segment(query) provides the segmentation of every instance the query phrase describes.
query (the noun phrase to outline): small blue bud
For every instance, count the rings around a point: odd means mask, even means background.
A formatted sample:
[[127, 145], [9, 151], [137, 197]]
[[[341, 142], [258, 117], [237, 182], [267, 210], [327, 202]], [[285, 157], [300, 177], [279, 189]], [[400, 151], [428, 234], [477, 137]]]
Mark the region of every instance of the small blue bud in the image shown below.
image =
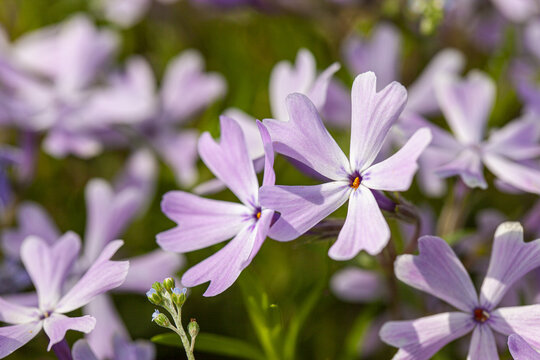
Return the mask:
[[187, 290], [186, 288], [180, 289], [176, 287], [172, 290], [171, 297], [172, 301], [179, 307], [183, 306], [186, 300], [186, 294]]
[[146, 295], [148, 299], [152, 304], [157, 305], [161, 305], [163, 299], [161, 295], [153, 288], [150, 289], [150, 290], [146, 292]]

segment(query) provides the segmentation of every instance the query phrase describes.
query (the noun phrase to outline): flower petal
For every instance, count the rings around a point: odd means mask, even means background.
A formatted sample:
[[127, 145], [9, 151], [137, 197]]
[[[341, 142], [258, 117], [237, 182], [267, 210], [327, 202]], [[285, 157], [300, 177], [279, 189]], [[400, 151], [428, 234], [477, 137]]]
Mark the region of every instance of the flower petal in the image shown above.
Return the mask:
[[247, 149], [249, 156], [253, 160], [264, 156], [264, 147], [261, 141], [260, 137], [259, 130], [256, 123], [256, 119], [247, 114], [241, 110], [235, 108], [232, 108], [225, 110], [224, 115], [235, 120], [242, 129], [245, 137]]
[[501, 156], [490, 153], [484, 154], [484, 162], [488, 169], [493, 173], [501, 180], [521, 190], [532, 193], [540, 194], [540, 171], [535, 168], [529, 167], [507, 159]]
[[248, 260], [252, 252], [259, 229], [259, 223], [255, 224], [248, 224], [226, 245], [216, 253], [188, 270], [182, 277], [182, 284], [188, 287], [192, 287], [210, 281], [208, 288], [203, 296], [214, 296], [220, 294], [231, 286], [236, 280], [244, 268], [249, 264]]
[[383, 341], [400, 349], [393, 359], [424, 360], [430, 359], [435, 353], [447, 344], [456, 339], [463, 336], [472, 330], [475, 325], [471, 315], [459, 312], [449, 312], [421, 318], [410, 321], [395, 321], [386, 323], [382, 328], [380, 332], [380, 336]]
[[390, 238], [390, 230], [378, 206], [374, 196], [370, 190], [364, 186], [360, 185], [355, 191], [353, 190], [350, 196], [347, 217], [335, 243], [331, 247], [328, 254], [333, 260], [348, 260], [354, 258], [362, 249], [373, 255], [380, 253], [387, 243]]
[[249, 157], [244, 134], [241, 128], [235, 120], [222, 116], [220, 117], [221, 131], [221, 138], [219, 144], [214, 141], [209, 133], [205, 133], [200, 137], [198, 147], [201, 158], [212, 172], [227, 185], [232, 192], [246, 205], [258, 206], [258, 190], [259, 186], [252, 161]]
[[472, 311], [478, 304], [477, 295], [471, 279], [468, 274], [463, 265], [457, 257], [452, 249], [443, 239], [432, 236], [424, 236], [419, 239], [419, 256], [407, 255], [399, 255], [395, 263], [395, 271], [396, 277], [405, 283], [413, 287], [426, 292], [443, 300], [461, 310], [468, 312]]
[[104, 249], [100, 255], [83, 276], [59, 302], [55, 310], [57, 313], [66, 313], [79, 308], [88, 303], [95, 297], [122, 284], [127, 275], [129, 267], [129, 261], [111, 261], [110, 259], [123, 244], [122, 240], [116, 240], [109, 243]]
[[149, 341], [142, 340], [133, 342], [129, 341], [127, 338], [123, 338], [117, 335], [114, 339], [114, 343], [115, 355], [117, 359], [124, 360], [122, 359], [131, 360], [154, 360], [156, 356], [154, 344]]
[[398, 119], [405, 106], [407, 99], [407, 91], [400, 83], [393, 82], [377, 93], [376, 90], [376, 75], [370, 71], [357, 76], [354, 81], [351, 94], [352, 104], [351, 138], [350, 155], [350, 163], [353, 171], [363, 171], [372, 164], [380, 150], [387, 135], [390, 129]]
[[28, 237], [23, 243], [21, 250], [21, 258], [24, 265], [35, 286], [39, 301], [39, 306], [41, 310], [48, 311], [52, 310], [60, 298], [63, 284], [76, 259], [80, 249], [81, 244], [78, 235], [72, 232], [68, 232], [59, 239], [53, 246], [49, 246], [44, 240], [33, 236]]
[[348, 199], [351, 189], [346, 182], [332, 182], [324, 184], [309, 186], [263, 186], [260, 191], [261, 204], [267, 208], [280, 212], [281, 216], [271, 228], [269, 236], [274, 239], [280, 241], [289, 241], [297, 238], [343, 205]]
[[197, 131], [185, 130], [178, 132], [168, 129], [157, 136], [152, 142], [160, 155], [172, 170], [178, 183], [183, 186], [190, 186], [194, 184], [198, 177], [197, 162], [198, 158], [197, 149], [197, 141], [199, 136]]
[[333, 293], [340, 299], [349, 302], [353, 302], [366, 303], [380, 299], [384, 290], [382, 284], [385, 282], [381, 278], [378, 273], [350, 266], [335, 273], [331, 278], [330, 285]]
[[540, 239], [526, 244], [523, 239], [523, 227], [517, 222], [506, 222], [499, 225], [495, 233], [490, 263], [487, 274], [484, 280], [480, 293], [480, 305], [488, 309], [494, 309], [512, 285], [530, 271], [540, 266]]
[[442, 177], [448, 177], [456, 175], [459, 175], [465, 184], [470, 187], [479, 187], [483, 189], [487, 189], [487, 184], [484, 177], [482, 159], [477, 152], [467, 148], [465, 148], [452, 160], [436, 169], [437, 174]]
[[96, 356], [92, 351], [88, 343], [85, 339], [80, 339], [73, 345], [72, 352], [73, 360], [99, 360]]
[[480, 325], [475, 327], [469, 349], [468, 360], [481, 360], [483, 359], [498, 360], [499, 358], [497, 351], [497, 347], [495, 341], [493, 333], [489, 326], [485, 325]]
[[248, 208], [241, 204], [202, 198], [186, 192], [172, 191], [165, 194], [161, 203], [162, 211], [179, 225], [175, 228], [161, 233], [156, 236], [158, 244], [165, 250], [183, 253], [207, 247], [228, 239], [237, 234], [244, 225], [245, 221], [252, 216]]
[[185, 264], [185, 258], [181, 255], [174, 253], [166, 252], [158, 249], [143, 255], [129, 259], [130, 266], [128, 274], [125, 281], [116, 291], [120, 291], [133, 292], [143, 294], [149, 289], [154, 282], [161, 281], [175, 273], [181, 267]]
[[34, 322], [9, 326], [0, 327], [0, 358], [3, 358], [11, 354], [34, 338], [40, 331], [42, 327], [42, 321], [36, 321]]
[[538, 145], [540, 134], [539, 116], [533, 113], [529, 113], [520, 118], [509, 123], [502, 128], [492, 132], [490, 135], [489, 140], [485, 147], [485, 151], [492, 152], [509, 158], [517, 161], [531, 159], [540, 156], [540, 145]]
[[43, 321], [43, 328], [50, 340], [47, 351], [50, 351], [53, 345], [63, 340], [68, 329], [69, 330], [74, 330], [86, 333], [91, 332], [94, 328], [97, 320], [91, 316], [73, 317], [68, 317], [64, 315], [56, 313], [54, 313]]
[[514, 360], [540, 360], [540, 354], [520, 336], [516, 334], [511, 334], [508, 339], [508, 347], [511, 354]]
[[86, 336], [86, 338], [94, 354], [100, 359], [111, 359], [115, 358], [113, 340], [115, 336], [130, 337], [118, 313], [115, 308], [111, 298], [106, 294], [102, 294], [93, 299], [90, 303], [86, 305], [83, 309], [84, 314], [93, 316], [96, 320], [96, 325], [93, 331]]
[[418, 159], [431, 140], [431, 131], [425, 127], [416, 132], [400, 150], [390, 157], [368, 168], [362, 175], [362, 184], [371, 189], [390, 191], [405, 191], [410, 187], [414, 175], [418, 168]]
[[11, 324], [19, 324], [28, 323], [39, 319], [40, 312], [34, 307], [23, 306], [19, 304], [8, 301], [0, 297], [0, 321]]
[[319, 75], [312, 85], [307, 94], [310, 99], [318, 110], [321, 111], [323, 110], [326, 100], [329, 85], [333, 75], [340, 69], [339, 63], [334, 63], [331, 65]]
[[267, 128], [272, 138], [275, 151], [299, 161], [329, 179], [338, 180], [347, 179], [350, 169], [346, 156], [324, 126], [314, 105], [306, 96], [295, 92], [287, 97], [287, 105], [290, 117], [289, 121], [285, 122], [271, 119], [265, 119], [264, 124]]
[[275, 183], [275, 173], [273, 168], [274, 162], [274, 153], [272, 144], [272, 140], [268, 131], [265, 125], [259, 121], [257, 121], [257, 125], [264, 148], [264, 154], [265, 158], [264, 171], [263, 186], [274, 185]]
[[492, 312], [490, 317], [489, 324], [494, 330], [505, 335], [509, 335], [514, 333], [520, 336], [532, 346], [536, 348], [540, 348], [540, 339], [538, 335], [540, 332], [540, 305], [535, 305], [500, 308]]
[[495, 97], [495, 85], [492, 79], [485, 74], [479, 71], [471, 71], [465, 79], [461, 79], [454, 75], [444, 74], [437, 78], [435, 89], [435, 93], [447, 122], [455, 135], [464, 145], [475, 144], [479, 144], [483, 139], [486, 123], [492, 108]]

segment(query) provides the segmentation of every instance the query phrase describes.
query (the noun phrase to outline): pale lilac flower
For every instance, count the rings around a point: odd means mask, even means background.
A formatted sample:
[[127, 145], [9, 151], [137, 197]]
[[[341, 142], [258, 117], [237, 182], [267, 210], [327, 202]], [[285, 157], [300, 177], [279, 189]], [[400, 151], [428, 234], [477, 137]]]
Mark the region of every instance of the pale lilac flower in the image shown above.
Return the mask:
[[465, 79], [449, 76], [440, 76], [436, 88], [436, 93], [443, 112], [454, 136], [434, 125], [428, 123], [418, 116], [414, 119], [409, 119], [408, 123], [413, 130], [419, 127], [429, 126], [434, 136], [434, 140], [426, 152], [433, 156], [431, 164], [438, 175], [443, 178], [458, 175], [468, 187], [488, 188], [483, 173], [483, 164], [502, 181], [522, 191], [540, 193], [540, 171], [521, 163], [540, 156], [540, 147], [538, 143], [540, 132], [536, 114], [526, 114], [521, 118], [511, 122], [502, 128], [491, 132], [487, 140], [484, 140], [486, 124], [495, 96], [495, 85], [488, 76], [478, 71], [472, 71]]
[[[245, 138], [241, 128], [233, 119], [222, 116], [220, 120], [221, 126], [221, 138], [218, 144], [209, 133], [204, 133], [199, 140], [199, 154], [206, 165], [240, 200], [242, 204], [202, 198], [186, 192], [174, 191], [166, 193], [162, 202], [162, 211], [179, 225], [175, 228], [161, 233], [157, 235], [157, 242], [163, 249], [182, 253], [201, 249], [221, 242], [233, 237], [231, 241], [216, 253], [188, 270], [182, 277], [183, 286], [192, 287], [210, 281], [210, 285], [203, 295], [214, 296], [224, 291], [233, 284], [243, 269], [247, 267], [259, 250], [267, 235], [275, 211], [261, 206], [259, 202], [259, 186], [253, 163], [248, 155]], [[270, 138], [264, 126], [259, 124], [266, 154], [263, 185], [273, 185], [275, 181], [273, 169], [273, 152]]]
[[526, 341], [520, 336], [516, 334], [511, 334], [508, 338], [508, 347], [511, 354], [514, 360], [540, 360], [540, 353], [535, 349]]
[[0, 358], [5, 357], [25, 344], [38, 334], [43, 327], [50, 340], [48, 350], [63, 339], [67, 330], [75, 330], [87, 333], [94, 329], [97, 320], [91, 316], [87, 316], [71, 318], [64, 315], [83, 306], [99, 295], [122, 284], [127, 274], [129, 266], [127, 261], [111, 261], [110, 259], [123, 243], [122, 241], [115, 241], [106, 246], [103, 251], [76, 284], [67, 292], [63, 292], [63, 286], [76, 258], [80, 248], [80, 240], [76, 234], [67, 232], [51, 247], [40, 238], [31, 236], [24, 241], [21, 251], [21, 258], [34, 284], [39, 300], [39, 305], [35, 307], [28, 307], [12, 303], [0, 298], [0, 321], [11, 324], [0, 328]]
[[290, 120], [286, 122], [269, 119], [264, 121], [271, 135], [275, 150], [304, 164], [330, 181], [323, 184], [312, 186], [264, 186], [261, 190], [261, 204], [282, 214], [273, 226], [270, 237], [282, 241], [293, 240], [306, 232], [349, 200], [349, 213], [336, 241], [329, 251], [330, 257], [337, 260], [351, 259], [364, 249], [371, 254], [378, 254], [390, 239], [390, 230], [380, 210], [372, 191], [404, 191], [409, 188], [417, 168], [417, 159], [432, 138], [428, 129], [420, 129], [397, 153], [385, 160], [373, 165], [375, 159], [391, 126], [396, 122], [406, 103], [407, 93], [404, 87], [397, 83], [392, 83], [377, 94], [375, 73], [369, 72], [356, 77], [352, 91], [352, 109], [350, 161], [345, 155], [325, 128], [313, 103], [305, 95], [293, 94], [287, 98]]
[[[155, 346], [150, 342], [141, 340], [133, 342], [128, 341], [120, 337], [117, 336], [113, 338], [114, 348], [114, 355], [108, 359], [113, 360], [153, 360], [155, 357]], [[100, 360], [92, 350], [86, 340], [78, 340], [73, 346], [72, 352], [73, 360]]]
[[526, 21], [532, 17], [536, 15], [540, 14], [540, 2], [537, 0], [492, 0], [493, 3], [498, 10], [507, 18], [512, 21], [517, 23], [521, 23]]
[[339, 271], [331, 277], [330, 286], [332, 291], [339, 299], [347, 302], [360, 303], [367, 303], [382, 298], [385, 292], [384, 283], [384, 279], [379, 273], [351, 266]]
[[[152, 0], [100, 0], [100, 6], [104, 13], [105, 18], [114, 23], [122, 27], [130, 27], [137, 23], [146, 13], [152, 4]], [[178, 0], [156, 0], [160, 3], [165, 4], [170, 4], [175, 2]]]
[[[274, 67], [270, 76], [269, 91], [269, 98], [272, 118], [281, 121], [287, 121], [289, 117], [286, 107], [286, 97], [290, 94], [295, 92], [304, 94], [310, 98], [319, 111], [325, 105], [330, 80], [339, 67], [336, 62], [320, 73], [317, 70], [314, 56], [308, 49], [299, 49], [294, 65], [288, 61], [280, 61]], [[264, 167], [264, 146], [261, 140], [255, 118], [236, 108], [230, 108], [225, 111], [224, 115], [235, 119], [241, 127], [245, 136], [248, 154], [255, 163], [255, 169], [258, 174]], [[194, 192], [201, 195], [216, 192], [223, 189], [225, 185], [216, 178], [196, 186]]]
[[459, 312], [447, 312], [410, 321], [395, 321], [387, 323], [381, 330], [380, 335], [383, 341], [400, 349], [393, 359], [428, 359], [448, 343], [473, 331], [472, 340], [470, 344], [468, 359], [498, 359], [497, 350], [493, 330], [506, 335], [517, 333], [535, 346], [540, 346], [538, 334], [540, 334], [540, 305], [497, 308], [501, 300], [512, 285], [526, 274], [540, 265], [540, 239], [525, 244], [523, 240], [523, 229], [519, 223], [506, 222], [500, 225], [495, 234], [490, 264], [478, 297], [473, 284], [464, 267], [448, 244], [441, 238], [426, 235], [419, 240], [419, 255], [400, 255], [395, 262], [395, 273], [398, 278], [409, 285], [437, 297], [460, 310]]

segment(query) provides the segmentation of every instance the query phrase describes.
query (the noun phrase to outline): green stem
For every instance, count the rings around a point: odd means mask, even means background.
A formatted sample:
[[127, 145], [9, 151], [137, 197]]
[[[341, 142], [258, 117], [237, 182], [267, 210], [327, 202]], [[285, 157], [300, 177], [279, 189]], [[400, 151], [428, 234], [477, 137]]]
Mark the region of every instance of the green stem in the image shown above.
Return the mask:
[[181, 339], [184, 348], [187, 356], [188, 360], [196, 360], [193, 353], [194, 349], [194, 344], [192, 346], [182, 325], [181, 310], [179, 308], [177, 313], [173, 317], [176, 327], [171, 326], [171, 330], [178, 334]]

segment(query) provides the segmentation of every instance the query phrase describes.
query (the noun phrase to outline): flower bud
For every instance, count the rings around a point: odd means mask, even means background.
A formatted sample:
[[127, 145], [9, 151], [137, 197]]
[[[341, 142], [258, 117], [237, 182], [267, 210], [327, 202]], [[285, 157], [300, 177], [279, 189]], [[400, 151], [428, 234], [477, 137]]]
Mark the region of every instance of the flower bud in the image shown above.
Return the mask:
[[159, 305], [162, 303], [163, 299], [161, 295], [157, 292], [155, 288], [151, 288], [146, 294], [148, 299], [151, 303], [155, 305]]
[[161, 294], [164, 290], [163, 285], [159, 282], [155, 282], [152, 286], [153, 290], [154, 288], [158, 294]]
[[198, 334], [200, 330], [200, 328], [198, 324], [194, 318], [191, 318], [190, 322], [188, 325], [188, 331], [190, 335], [192, 341], [194, 341], [195, 338]]
[[187, 290], [186, 288], [180, 289], [176, 286], [172, 291], [171, 297], [173, 302], [175, 303], [177, 307], [182, 307], [186, 300], [186, 294]]
[[159, 312], [160, 311], [156, 309], [152, 315], [152, 321], [153, 321], [160, 326], [164, 327], [168, 327], [170, 326], [170, 322], [167, 316]]
[[164, 279], [163, 283], [163, 287], [170, 293], [175, 286], [175, 282], [173, 278], [169, 277], [169, 278]]

